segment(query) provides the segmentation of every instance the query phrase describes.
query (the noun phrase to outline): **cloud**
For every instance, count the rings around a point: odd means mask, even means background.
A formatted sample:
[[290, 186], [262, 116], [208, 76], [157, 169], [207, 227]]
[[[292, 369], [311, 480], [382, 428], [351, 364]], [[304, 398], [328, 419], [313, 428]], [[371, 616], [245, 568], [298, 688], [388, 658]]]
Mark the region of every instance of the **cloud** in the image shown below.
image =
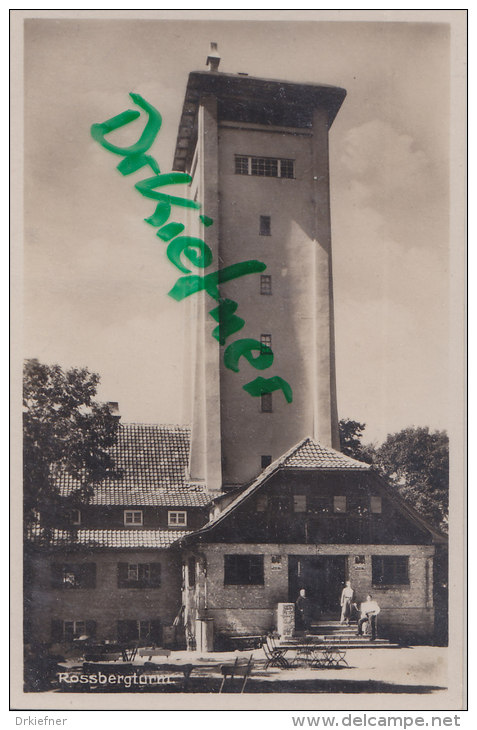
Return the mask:
[[422, 150], [414, 149], [414, 139], [408, 134], [401, 133], [386, 122], [376, 119], [348, 131], [344, 138], [344, 146], [341, 161], [354, 179], [362, 182], [359, 189], [363, 203], [370, 199], [380, 199], [396, 196], [408, 195], [422, 192], [421, 184], [428, 174], [429, 160]]

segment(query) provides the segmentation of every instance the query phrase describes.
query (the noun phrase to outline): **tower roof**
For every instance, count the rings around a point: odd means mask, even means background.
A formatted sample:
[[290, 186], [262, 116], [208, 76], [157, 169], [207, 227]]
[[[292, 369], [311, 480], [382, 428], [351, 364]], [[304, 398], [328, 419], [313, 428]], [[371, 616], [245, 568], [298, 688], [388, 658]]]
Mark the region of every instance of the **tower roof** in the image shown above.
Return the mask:
[[213, 73], [205, 71], [190, 73], [185, 96], [179, 128], [174, 158], [173, 169], [183, 171], [187, 169], [192, 158], [197, 132], [197, 114], [201, 95], [206, 94], [217, 97], [219, 120], [253, 123], [289, 127], [311, 127], [313, 108], [325, 109], [330, 127], [346, 95], [346, 91], [342, 88], [323, 84], [302, 84], [286, 81], [266, 79], [239, 74]]

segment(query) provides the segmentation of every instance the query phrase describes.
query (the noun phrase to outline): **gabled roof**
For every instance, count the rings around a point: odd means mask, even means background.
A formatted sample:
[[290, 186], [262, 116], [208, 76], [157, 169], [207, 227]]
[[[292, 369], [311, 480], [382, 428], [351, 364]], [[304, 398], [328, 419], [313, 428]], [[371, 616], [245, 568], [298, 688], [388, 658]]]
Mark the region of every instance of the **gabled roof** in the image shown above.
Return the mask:
[[369, 464], [357, 461], [329, 447], [325, 447], [309, 437], [306, 437], [284, 454], [273, 462], [244, 490], [221, 512], [201, 528], [192, 534], [196, 535], [208, 530], [224, 519], [245, 500], [259, 489], [272, 475], [280, 470], [310, 470], [333, 471], [359, 471], [370, 472], [371, 468]]
[[358, 461], [346, 455], [331, 448], [325, 447], [308, 437], [303, 440], [290, 451], [278, 460], [280, 467], [285, 468], [336, 469], [370, 470], [369, 464]]
[[[190, 533], [190, 531], [176, 530], [98, 529], [79, 529], [75, 531], [54, 529], [47, 546], [56, 548], [63, 547], [68, 549], [83, 548], [108, 548], [125, 549], [132, 548], [137, 549], [168, 548], [172, 543]], [[40, 541], [40, 533], [36, 530], [36, 534], [32, 536], [33, 542]]]
[[269, 465], [247, 488], [240, 492], [232, 502], [200, 529], [185, 536], [193, 538], [209, 531], [228, 517], [230, 513], [262, 487], [276, 472], [287, 470], [318, 470], [322, 472], [367, 472], [399, 509], [404, 514], [412, 521], [422, 529], [430, 533], [436, 542], [446, 542], [447, 538], [432, 526], [401, 498], [369, 464], [357, 461], [331, 448], [323, 446], [312, 439], [307, 437]]
[[[121, 476], [107, 478], [94, 488], [94, 494], [89, 503], [95, 505], [138, 506], [206, 506], [210, 500], [203, 485], [190, 485], [186, 480], [186, 471], [189, 457], [190, 441], [190, 432], [187, 427], [171, 425], [135, 424], [119, 424], [117, 443], [109, 450], [115, 461], [115, 467]], [[59, 477], [60, 494], [66, 498], [78, 486], [78, 482], [70, 474], [64, 473]]]

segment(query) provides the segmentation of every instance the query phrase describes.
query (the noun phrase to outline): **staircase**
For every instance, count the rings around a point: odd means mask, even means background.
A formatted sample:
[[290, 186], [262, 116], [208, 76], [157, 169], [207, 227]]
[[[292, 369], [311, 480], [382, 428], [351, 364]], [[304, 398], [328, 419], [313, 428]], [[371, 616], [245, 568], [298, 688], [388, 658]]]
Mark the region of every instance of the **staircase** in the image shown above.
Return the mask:
[[379, 620], [378, 623], [378, 637], [374, 642], [370, 641], [370, 636], [365, 635], [361, 636], [357, 636], [357, 622], [352, 622], [350, 626], [340, 624], [339, 620], [328, 619], [324, 617], [320, 620], [312, 623], [310, 630], [306, 634], [307, 637], [315, 637], [327, 643], [336, 643], [344, 646], [348, 649], [359, 648], [375, 649], [380, 648], [399, 648], [399, 644], [393, 643], [388, 639], [379, 637]]

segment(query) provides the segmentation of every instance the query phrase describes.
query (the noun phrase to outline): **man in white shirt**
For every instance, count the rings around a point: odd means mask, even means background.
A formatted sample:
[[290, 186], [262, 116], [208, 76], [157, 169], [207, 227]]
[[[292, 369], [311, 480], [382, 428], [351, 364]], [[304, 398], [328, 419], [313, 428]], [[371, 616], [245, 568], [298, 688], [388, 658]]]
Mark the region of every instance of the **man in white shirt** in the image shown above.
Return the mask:
[[349, 625], [351, 613], [351, 605], [354, 595], [354, 591], [351, 586], [351, 583], [348, 579], [345, 586], [342, 591], [341, 596], [341, 616], [340, 623]]
[[358, 622], [358, 635], [362, 635], [362, 627], [364, 622], [368, 621], [371, 627], [371, 637], [370, 641], [374, 641], [376, 638], [376, 617], [380, 612], [380, 608], [376, 601], [372, 599], [372, 595], [368, 594], [365, 602], [362, 602], [360, 608], [360, 618]]

